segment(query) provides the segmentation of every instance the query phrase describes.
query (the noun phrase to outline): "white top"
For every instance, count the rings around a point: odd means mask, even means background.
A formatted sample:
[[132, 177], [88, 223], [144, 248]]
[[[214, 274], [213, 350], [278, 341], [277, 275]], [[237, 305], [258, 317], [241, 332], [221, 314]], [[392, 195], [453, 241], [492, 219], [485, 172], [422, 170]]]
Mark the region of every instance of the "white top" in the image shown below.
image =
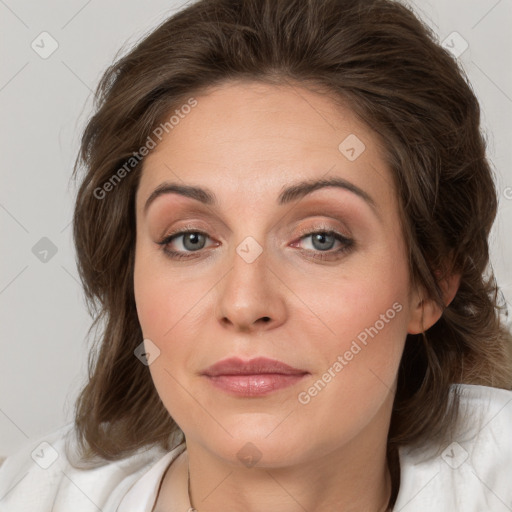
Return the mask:
[[[512, 512], [512, 391], [465, 384], [452, 386], [451, 391], [458, 387], [461, 393], [461, 421], [451, 443], [447, 446], [424, 444], [420, 447], [400, 449], [401, 479], [397, 501], [393, 510], [399, 512]], [[69, 423], [51, 434], [27, 443], [15, 454], [7, 458], [0, 468], [0, 512], [152, 512], [161, 481], [170, 464], [172, 492], [176, 499], [174, 510], [165, 512], [186, 512], [190, 507], [187, 488], [187, 466], [184, 462], [185, 448], [184, 443], [168, 453], [160, 448], [143, 449], [119, 462], [110, 462], [102, 467], [86, 470], [77, 470], [71, 466], [64, 450], [65, 436], [73, 432], [73, 424]]]

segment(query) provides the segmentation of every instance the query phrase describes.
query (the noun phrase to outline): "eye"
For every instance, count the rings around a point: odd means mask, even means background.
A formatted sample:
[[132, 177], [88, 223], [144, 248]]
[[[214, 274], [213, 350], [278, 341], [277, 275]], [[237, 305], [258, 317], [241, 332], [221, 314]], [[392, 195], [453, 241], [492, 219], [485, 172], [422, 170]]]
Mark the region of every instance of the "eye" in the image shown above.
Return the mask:
[[[209, 238], [207, 234], [201, 231], [195, 230], [186, 230], [182, 231], [178, 231], [167, 236], [157, 244], [163, 246], [164, 253], [171, 258], [176, 259], [183, 259], [197, 256], [187, 253], [200, 251], [204, 248], [207, 237]], [[177, 244], [177, 250], [172, 249], [169, 247], [173, 244]]]
[[[354, 249], [354, 240], [343, 235], [331, 229], [318, 229], [314, 231], [306, 231], [302, 233], [301, 240], [311, 239], [311, 243], [312, 249], [301, 249], [306, 253], [312, 253], [307, 256], [314, 259], [327, 260], [335, 260]], [[341, 245], [338, 249], [332, 250], [337, 241]], [[297, 246], [299, 242], [295, 242], [292, 246]]]

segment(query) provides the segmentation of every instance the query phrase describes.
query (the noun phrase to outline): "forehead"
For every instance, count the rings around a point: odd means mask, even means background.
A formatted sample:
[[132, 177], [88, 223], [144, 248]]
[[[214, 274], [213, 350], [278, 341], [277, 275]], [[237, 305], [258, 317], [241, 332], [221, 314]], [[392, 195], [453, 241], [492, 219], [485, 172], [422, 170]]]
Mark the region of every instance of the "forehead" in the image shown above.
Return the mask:
[[276, 196], [283, 187], [300, 179], [314, 179], [338, 176], [350, 181], [373, 196], [391, 193], [391, 180], [382, 155], [379, 137], [370, 129], [347, 107], [334, 102], [330, 96], [296, 86], [280, 86], [249, 82], [235, 82], [220, 86], [194, 97], [197, 105], [180, 116], [179, 122], [164, 134], [160, 143], [145, 158], [138, 193], [139, 210], [141, 204], [159, 184], [165, 181], [181, 181], [214, 189], [218, 197], [237, 197], [247, 201], [257, 201], [260, 196], [269, 192]]

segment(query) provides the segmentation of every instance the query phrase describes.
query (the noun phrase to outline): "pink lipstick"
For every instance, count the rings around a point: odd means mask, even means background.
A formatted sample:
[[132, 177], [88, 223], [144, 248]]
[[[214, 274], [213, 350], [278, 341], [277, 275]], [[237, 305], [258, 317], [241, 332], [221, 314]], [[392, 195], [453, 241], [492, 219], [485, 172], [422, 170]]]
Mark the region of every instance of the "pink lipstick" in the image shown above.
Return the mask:
[[304, 378], [309, 372], [288, 365], [279, 361], [262, 357], [246, 361], [239, 358], [230, 358], [219, 361], [202, 372], [212, 385], [226, 392], [237, 396], [250, 397], [264, 396], [295, 384]]

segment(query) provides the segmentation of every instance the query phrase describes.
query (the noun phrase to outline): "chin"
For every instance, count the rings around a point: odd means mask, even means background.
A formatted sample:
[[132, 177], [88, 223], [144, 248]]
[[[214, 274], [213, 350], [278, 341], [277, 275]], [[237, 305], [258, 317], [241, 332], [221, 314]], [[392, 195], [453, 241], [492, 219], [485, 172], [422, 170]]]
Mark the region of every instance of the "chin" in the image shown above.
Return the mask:
[[228, 434], [221, 429], [218, 430], [216, 435], [212, 435], [207, 438], [201, 436], [201, 440], [196, 439], [203, 447], [217, 457], [222, 458], [225, 462], [240, 467], [244, 466], [248, 468], [254, 467], [267, 468], [284, 467], [298, 463], [304, 455], [303, 450], [311, 439], [310, 435], [303, 436], [297, 431], [290, 435], [290, 431], [284, 428], [276, 427], [279, 422], [273, 422], [272, 428], [259, 424], [257, 416], [254, 421], [239, 424], [234, 427], [225, 424]]

